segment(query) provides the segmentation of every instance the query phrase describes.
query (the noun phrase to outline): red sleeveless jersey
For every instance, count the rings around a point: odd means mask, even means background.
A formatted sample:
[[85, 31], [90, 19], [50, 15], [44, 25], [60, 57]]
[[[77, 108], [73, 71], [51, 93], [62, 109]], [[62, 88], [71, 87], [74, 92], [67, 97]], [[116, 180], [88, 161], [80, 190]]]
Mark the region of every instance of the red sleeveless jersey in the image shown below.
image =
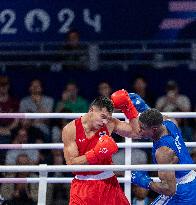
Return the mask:
[[[91, 138], [87, 138], [85, 134], [85, 133], [81, 120], [81, 118], [79, 118], [75, 120], [76, 132], [76, 143], [78, 148], [79, 154], [79, 156], [81, 156], [85, 154], [88, 151], [95, 147], [96, 144], [101, 136], [105, 135], [109, 135], [109, 133], [107, 128], [105, 125], [98, 130], [97, 131]], [[93, 175], [101, 173], [101, 172], [78, 172], [73, 174], [82, 175]], [[112, 158], [106, 160], [101, 163], [103, 165], [108, 165], [112, 164]]]

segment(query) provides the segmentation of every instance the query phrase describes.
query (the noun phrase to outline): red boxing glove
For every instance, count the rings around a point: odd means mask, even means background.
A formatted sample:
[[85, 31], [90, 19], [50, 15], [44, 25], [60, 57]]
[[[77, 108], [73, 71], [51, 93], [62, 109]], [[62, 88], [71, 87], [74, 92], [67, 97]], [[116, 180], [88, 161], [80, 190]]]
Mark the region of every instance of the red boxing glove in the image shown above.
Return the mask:
[[118, 109], [119, 109], [125, 114], [128, 119], [132, 119], [137, 117], [138, 116], [138, 112], [132, 102], [129, 96], [127, 91], [123, 89], [121, 90], [119, 90], [115, 92], [111, 95], [111, 99], [115, 108]]
[[89, 164], [99, 164], [104, 160], [110, 158], [111, 158], [112, 155], [118, 151], [118, 147], [113, 138], [108, 136], [109, 135], [105, 135], [101, 137], [100, 137], [98, 142], [97, 143], [94, 148], [85, 153], [85, 155]]

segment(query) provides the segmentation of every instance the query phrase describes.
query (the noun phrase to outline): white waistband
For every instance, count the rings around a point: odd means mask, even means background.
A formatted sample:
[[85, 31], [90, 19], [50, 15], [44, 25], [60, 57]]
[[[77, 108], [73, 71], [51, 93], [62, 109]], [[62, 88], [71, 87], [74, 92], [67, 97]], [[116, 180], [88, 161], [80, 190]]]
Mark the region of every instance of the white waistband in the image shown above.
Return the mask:
[[75, 178], [81, 180], [101, 180], [109, 178], [115, 175], [114, 174], [112, 171], [105, 171], [101, 173], [96, 175], [85, 175], [87, 176], [81, 175], [76, 175]]
[[180, 178], [177, 178], [176, 180], [178, 185], [179, 184], [184, 184], [188, 183], [192, 181], [196, 178], [196, 172], [193, 170], [191, 171], [187, 174], [184, 176]]

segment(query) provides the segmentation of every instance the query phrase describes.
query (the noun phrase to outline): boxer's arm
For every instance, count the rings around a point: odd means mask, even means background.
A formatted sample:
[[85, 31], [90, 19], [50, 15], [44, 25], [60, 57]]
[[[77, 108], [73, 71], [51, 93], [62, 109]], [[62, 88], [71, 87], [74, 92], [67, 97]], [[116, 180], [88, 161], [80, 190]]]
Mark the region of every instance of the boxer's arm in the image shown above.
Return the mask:
[[[162, 182], [153, 182], [150, 184], [150, 188], [154, 191], [158, 193], [170, 196], [170, 195], [174, 195], [176, 191], [176, 182], [175, 171], [158, 171], [158, 175], [161, 181]], [[169, 148], [164, 146], [165, 147], [160, 147], [156, 152], [156, 159], [158, 164], [176, 164], [178, 163], [178, 159], [174, 152], [174, 151]]]
[[67, 164], [70, 165], [79, 164], [77, 165], [83, 164], [87, 164], [87, 160], [85, 155], [79, 156], [79, 153], [77, 145], [75, 141], [75, 137], [76, 133], [75, 128], [74, 121], [71, 122], [63, 128], [62, 135], [62, 140], [64, 144], [64, 157]]
[[129, 120], [129, 123], [121, 121], [117, 119], [112, 119], [114, 125], [114, 129], [112, 131], [124, 137], [139, 138], [139, 133], [138, 116], [138, 112], [131, 99], [127, 91], [123, 89], [115, 92], [111, 95], [111, 99], [115, 108], [121, 110]]
[[135, 138], [136, 139], [140, 138], [139, 133], [139, 129], [138, 118], [135, 118], [131, 120], [129, 120], [129, 122], [122, 121], [118, 120], [120, 119], [112, 118], [111, 123], [113, 124], [113, 128], [112, 132], [114, 132], [119, 135], [123, 137]]

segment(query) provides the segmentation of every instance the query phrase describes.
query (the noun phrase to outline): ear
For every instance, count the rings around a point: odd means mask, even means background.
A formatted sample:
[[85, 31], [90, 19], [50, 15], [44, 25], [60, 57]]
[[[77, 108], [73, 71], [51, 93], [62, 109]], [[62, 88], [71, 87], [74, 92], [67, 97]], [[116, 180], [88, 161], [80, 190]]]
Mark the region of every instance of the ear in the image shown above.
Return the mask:
[[93, 107], [90, 107], [89, 110], [89, 112], [93, 112], [94, 108], [93, 110]]
[[154, 134], [157, 133], [158, 129], [158, 127], [152, 127], [152, 130]]

